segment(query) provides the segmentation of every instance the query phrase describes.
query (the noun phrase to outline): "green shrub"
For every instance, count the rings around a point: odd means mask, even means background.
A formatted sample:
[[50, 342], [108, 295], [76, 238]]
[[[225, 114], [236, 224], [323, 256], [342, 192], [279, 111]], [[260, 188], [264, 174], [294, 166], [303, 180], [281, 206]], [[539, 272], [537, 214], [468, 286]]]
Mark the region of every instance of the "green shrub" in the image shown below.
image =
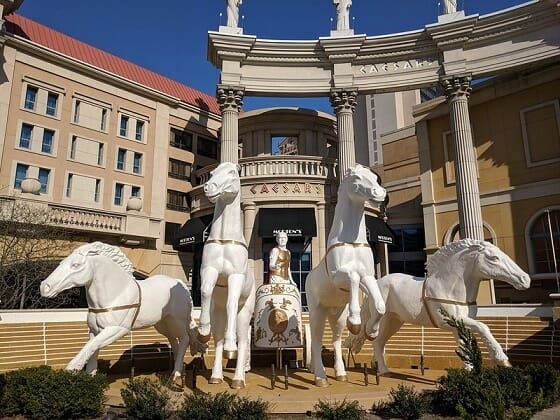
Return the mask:
[[211, 420], [215, 419], [256, 420], [265, 420], [269, 418], [269, 403], [260, 399], [254, 400], [225, 392], [216, 394], [196, 393], [186, 395], [179, 409], [176, 413], [177, 418], [183, 420]]
[[389, 400], [387, 407], [390, 411], [392, 415], [397, 416], [406, 420], [412, 420], [419, 419], [422, 415], [428, 411], [428, 401], [422, 394], [415, 392], [413, 387], [408, 387], [402, 384], [398, 384], [397, 389], [391, 389], [389, 393]]
[[542, 394], [542, 398], [545, 408], [553, 405], [560, 400], [560, 373], [550, 365], [540, 364], [531, 364], [526, 366], [524, 370], [530, 379], [530, 385], [533, 395], [538, 394], [540, 391]]
[[493, 375], [499, 384], [502, 395], [507, 408], [516, 407], [528, 407], [530, 403], [532, 396], [530, 381], [529, 377], [522, 369], [514, 367], [499, 367], [487, 371], [488, 375]]
[[21, 415], [35, 419], [72, 418], [88, 418], [97, 417], [102, 414], [104, 410], [103, 403], [105, 398], [104, 393], [108, 386], [105, 376], [100, 374], [94, 376], [81, 372], [58, 370], [54, 370], [47, 366], [41, 366], [16, 370], [5, 374], [3, 390], [0, 394], [1, 399], [0, 406], [3, 415]]
[[365, 418], [365, 413], [357, 400], [351, 401], [344, 400], [342, 401], [325, 401], [319, 400], [319, 402], [314, 405], [315, 412], [315, 416], [320, 419], [331, 420], [360, 420]]
[[168, 408], [170, 397], [166, 390], [161, 386], [159, 382], [149, 378], [131, 378], [125, 385], [120, 392], [126, 407], [126, 412], [127, 418], [142, 420], [154, 420], [165, 419], [169, 416], [170, 412]]

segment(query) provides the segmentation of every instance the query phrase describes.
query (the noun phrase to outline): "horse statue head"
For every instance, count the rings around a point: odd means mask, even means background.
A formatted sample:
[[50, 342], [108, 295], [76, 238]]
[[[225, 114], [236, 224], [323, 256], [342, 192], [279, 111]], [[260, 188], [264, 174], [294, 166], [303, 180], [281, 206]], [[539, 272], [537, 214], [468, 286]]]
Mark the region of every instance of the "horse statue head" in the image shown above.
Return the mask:
[[238, 196], [241, 187], [239, 173], [240, 170], [239, 165], [229, 162], [223, 162], [212, 171], [210, 179], [204, 184], [204, 191], [210, 202], [215, 203], [219, 200], [222, 200], [226, 203], [231, 203]]
[[[442, 270], [455, 272], [466, 269], [474, 271], [469, 275], [463, 274], [463, 278], [467, 281], [472, 278], [475, 282], [483, 278], [499, 280], [506, 282], [518, 290], [525, 290], [530, 287], [530, 276], [524, 271], [506, 254], [496, 246], [486, 241], [470, 239], [464, 239], [450, 243], [443, 247], [434, 254], [428, 262], [426, 267], [429, 276]], [[472, 268], [467, 265], [468, 261], [472, 261]]]
[[380, 179], [378, 175], [365, 166], [359, 165], [355, 165], [357, 166], [348, 168], [338, 191], [339, 198], [345, 196], [354, 201], [359, 201], [363, 202], [369, 200], [376, 202], [383, 202], [386, 197], [386, 191], [380, 184]]
[[124, 254], [117, 247], [99, 242], [92, 243], [83, 245], [75, 249], [70, 255], [60, 262], [59, 266], [44, 280], [41, 282], [40, 289], [41, 296], [50, 298], [56, 296], [63, 291], [75, 287], [88, 286], [94, 276], [93, 268], [88, 257], [99, 255], [106, 256], [116, 263], [127, 273], [132, 277], [132, 264]]

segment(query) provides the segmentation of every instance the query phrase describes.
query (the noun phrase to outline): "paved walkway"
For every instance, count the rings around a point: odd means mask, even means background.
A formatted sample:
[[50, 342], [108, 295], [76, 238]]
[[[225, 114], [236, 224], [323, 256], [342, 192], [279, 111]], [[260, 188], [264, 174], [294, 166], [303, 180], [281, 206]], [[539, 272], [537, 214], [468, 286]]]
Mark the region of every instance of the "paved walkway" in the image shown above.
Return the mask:
[[[289, 369], [288, 374], [288, 389], [285, 389], [284, 374], [278, 376], [274, 389], [271, 388], [271, 370], [257, 368], [248, 373], [246, 379], [246, 388], [239, 390], [230, 389], [229, 384], [233, 375], [233, 369], [224, 369], [224, 383], [213, 385], [208, 384], [209, 370], [202, 372], [197, 378], [196, 385], [200, 391], [217, 393], [225, 391], [234, 392], [252, 399], [260, 398], [271, 403], [271, 412], [276, 413], [305, 413], [312, 410], [319, 399], [332, 401], [353, 400], [358, 400], [363, 408], [369, 410], [374, 402], [386, 399], [391, 388], [397, 388], [398, 383], [413, 386], [416, 391], [428, 388], [435, 388], [437, 378], [445, 374], [445, 371], [438, 371], [426, 370], [423, 377], [419, 370], [407, 369], [395, 369], [392, 377], [381, 377], [377, 386], [375, 375], [368, 374], [368, 385], [366, 385], [363, 371], [356, 369], [348, 370], [348, 382], [339, 382], [334, 379], [334, 370], [327, 368], [329, 376], [329, 386], [325, 388], [319, 388], [315, 387], [312, 374], [305, 369]], [[118, 406], [123, 404], [120, 395], [120, 390], [127, 378], [110, 377], [110, 388], [107, 394], [109, 405]], [[187, 371], [184, 392], [192, 392], [192, 371]], [[154, 377], [158, 375], [145, 375]]]

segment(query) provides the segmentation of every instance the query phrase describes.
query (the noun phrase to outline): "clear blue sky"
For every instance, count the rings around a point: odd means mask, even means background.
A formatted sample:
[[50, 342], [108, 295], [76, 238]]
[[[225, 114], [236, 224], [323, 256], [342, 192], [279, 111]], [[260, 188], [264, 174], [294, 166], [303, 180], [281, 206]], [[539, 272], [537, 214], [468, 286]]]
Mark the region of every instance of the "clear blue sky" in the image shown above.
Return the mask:
[[[207, 32], [218, 30], [218, 26], [225, 23], [226, 0], [24, 0], [18, 13], [96, 47], [207, 93], [213, 95], [220, 74], [207, 60]], [[335, 17], [335, 10], [331, 0], [243, 0], [240, 12], [244, 34], [270, 39], [314, 39], [328, 35], [333, 26], [332, 21]], [[437, 22], [438, 10], [438, 0], [354, 0], [349, 14], [355, 34], [380, 35], [422, 29], [425, 25]], [[243, 110], [249, 110], [265, 106], [299, 106], [318, 109], [333, 114], [327, 99], [257, 98], [245, 97]], [[464, 10], [467, 15], [478, 14], [482, 15], [524, 3], [524, 0], [458, 0], [458, 9]]]

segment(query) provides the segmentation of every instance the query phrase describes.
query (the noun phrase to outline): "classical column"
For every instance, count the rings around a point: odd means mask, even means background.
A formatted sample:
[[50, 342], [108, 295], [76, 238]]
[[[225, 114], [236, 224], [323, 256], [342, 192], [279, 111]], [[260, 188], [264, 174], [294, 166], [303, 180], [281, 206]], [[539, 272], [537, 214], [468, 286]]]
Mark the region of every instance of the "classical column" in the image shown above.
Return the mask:
[[338, 144], [338, 153], [340, 181], [344, 177], [347, 169], [355, 166], [354, 128], [353, 123], [353, 114], [356, 104], [357, 91], [337, 90], [331, 90], [330, 100], [335, 112], [337, 119], [339, 146]]
[[321, 259], [325, 256], [326, 252], [327, 232], [325, 213], [326, 202], [321, 201], [316, 204], [317, 212], [317, 225], [318, 229], [319, 249], [319, 254], [316, 259], [317, 261]]
[[483, 239], [483, 225], [477, 176], [477, 159], [473, 143], [468, 106], [468, 101], [471, 91], [471, 77], [466, 75], [461, 77], [451, 77], [443, 79], [441, 83], [445, 91], [449, 107], [451, 129], [455, 155], [455, 174], [460, 230], [460, 238]]
[[[253, 232], [256, 215], [256, 204], [253, 202], [243, 202], [242, 205], [244, 224], [244, 235], [248, 248], [248, 264], [249, 268], [254, 274], [255, 266], [254, 262], [255, 256], [255, 252], [254, 239], [252, 234]], [[260, 282], [256, 280], [260, 277], [255, 275], [255, 284], [257, 285], [262, 283], [262, 279]]]
[[238, 118], [244, 94], [243, 88], [218, 85], [216, 94], [222, 115], [221, 148], [221, 155], [220, 162], [229, 162], [238, 163]]

